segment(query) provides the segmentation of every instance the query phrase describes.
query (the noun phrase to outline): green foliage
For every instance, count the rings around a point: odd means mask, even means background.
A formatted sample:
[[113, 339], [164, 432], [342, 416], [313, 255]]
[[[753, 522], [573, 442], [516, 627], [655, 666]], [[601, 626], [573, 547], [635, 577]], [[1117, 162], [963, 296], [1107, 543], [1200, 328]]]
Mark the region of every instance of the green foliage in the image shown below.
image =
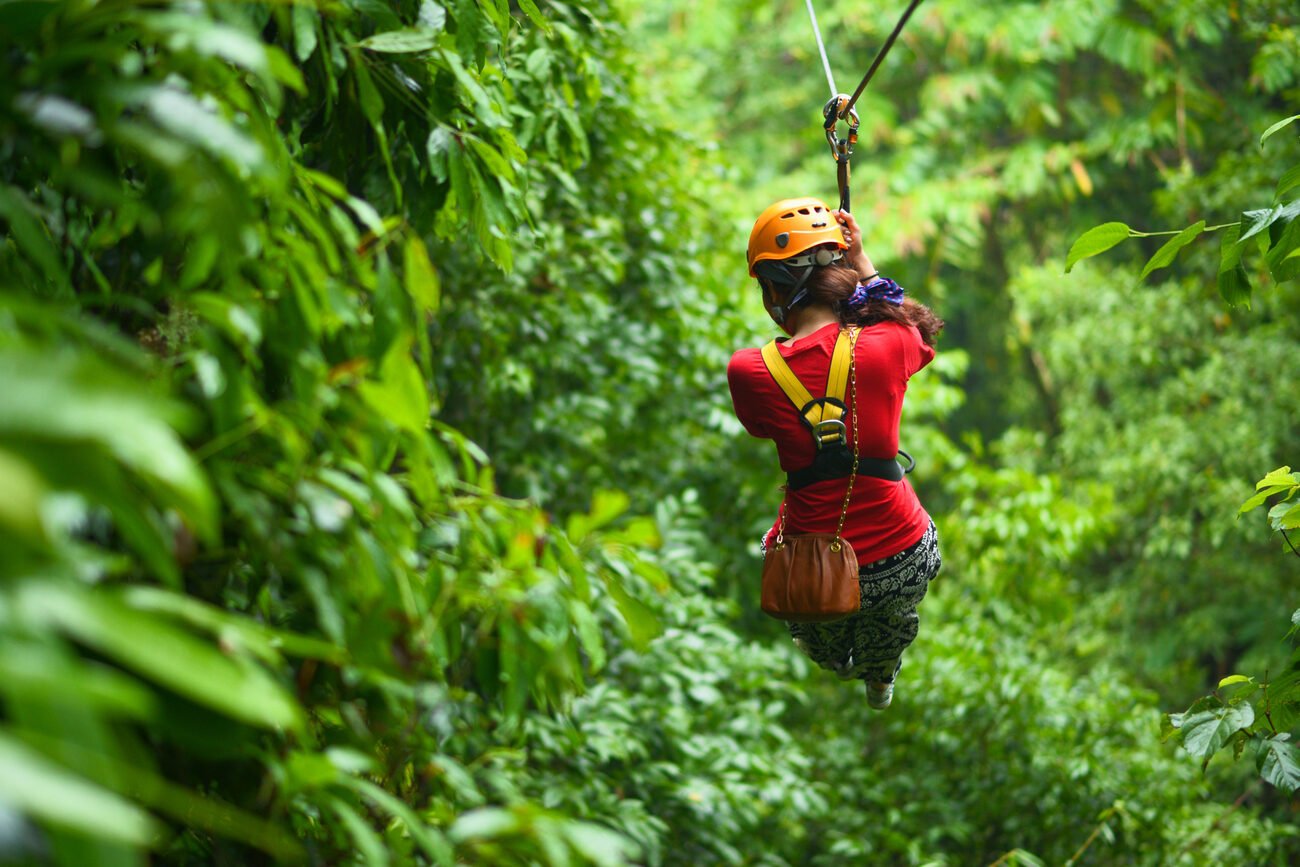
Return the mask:
[[[1092, 261], [1069, 286], [1041, 266], [1080, 222], [1133, 205], [1133, 223], [1257, 200], [1265, 172], [1232, 160], [1294, 82], [1294, 9], [1257, 0], [1231, 12], [1197, 3], [927, 4], [863, 105], [866, 132], [854, 174], [874, 253], [951, 322], [937, 362], [912, 382], [903, 437], [922, 456], [915, 483], [942, 527], [944, 576], [934, 586], [894, 709], [869, 716], [857, 688], [840, 687], [810, 667], [754, 605], [754, 540], [772, 518], [779, 476], [766, 446], [744, 440], [726, 396], [727, 355], [764, 322], [737, 263], [749, 212], [794, 185], [831, 195], [830, 173], [815, 112], [822, 102], [799, 8], [746, 1], [642, 8], [601, 3], [0, 3], [0, 861], [59, 864], [1287, 863], [1296, 854], [1284, 804], [1231, 807], [1227, 783], [1197, 773], [1152, 736], [1171, 656], [1185, 681], [1240, 660], [1264, 645], [1248, 602], [1276, 593], [1277, 575], [1247, 543], [1267, 535], [1259, 526], [1237, 535], [1206, 518], [1236, 507], [1260, 462], [1289, 447], [1294, 335], [1280, 292], [1241, 330], [1187, 286], [1141, 295]], [[1288, 701], [1268, 705], [1278, 729], [1260, 729], [1259, 706], [1231, 702], [1196, 709], [1211, 714], [1207, 741], [1239, 742], [1246, 707], [1254, 707], [1259, 771], [1281, 788], [1295, 780]], [[893, 23], [894, 10], [826, 8], [834, 59], [843, 76]], [[1289, 225], [1283, 200], [1300, 182], [1287, 171], [1264, 212], [1228, 248], [1251, 251]]]
[[[146, 848], [171, 863], [243, 862], [257, 848], [278, 860], [334, 860], [355, 851], [371, 863], [452, 863], [459, 858], [625, 863], [637, 849], [612, 833], [516, 796], [501, 810], [473, 813], [439, 780], [491, 750], [518, 744], [524, 714], [561, 708], [624, 640], [643, 646], [660, 628], [644, 596], [666, 591], [669, 578], [644, 555], [657, 539], [641, 522], [618, 526], [627, 499], [600, 498], [571, 542], [536, 505], [497, 496], [485, 453], [453, 428], [429, 417], [439, 408], [429, 317], [441, 311], [449, 272], [437, 241], [472, 232], [487, 260], [510, 264], [527, 159], [506, 122], [513, 75], [532, 76], [533, 126], [555, 152], [587, 149], [584, 131], [574, 128], [568, 80], [538, 73], [560, 38], [578, 43], [590, 21], [559, 8], [538, 36], [499, 8], [422, 3], [403, 8], [209, 7], [184, 15], [153, 7], [38, 6], [5, 21], [3, 216], [7, 225], [0, 370], [13, 385], [0, 395], [0, 473], [11, 496], [0, 514], [0, 638], [7, 663], [0, 728], [5, 744], [6, 806], [43, 823], [48, 854], [57, 863], [139, 863]], [[464, 714], [495, 735], [490, 743], [447, 744]], [[572, 61], [600, 63], [595, 47]]]
[[[1067, 255], [1065, 269], [1067, 274], [1079, 260], [1105, 252], [1127, 238], [1166, 234], [1174, 234], [1145, 264], [1140, 279], [1145, 279], [1152, 271], [1170, 265], [1181, 249], [1187, 246], [1205, 231], [1225, 230], [1221, 240], [1218, 285], [1220, 296], [1231, 306], [1251, 306], [1251, 281], [1242, 260], [1244, 254], [1255, 248], [1261, 256], [1274, 283], [1281, 284], [1300, 278], [1300, 223], [1296, 219], [1300, 214], [1300, 199], [1288, 202], [1282, 200], [1300, 181], [1300, 163], [1287, 170], [1277, 182], [1274, 204], [1267, 208], [1243, 211], [1240, 221], [1207, 229], [1204, 219], [1175, 233], [1145, 233], [1133, 231], [1125, 223], [1109, 222], [1087, 231], [1075, 241]], [[1275, 123], [1260, 136], [1260, 147], [1274, 134], [1294, 121], [1299, 115]]]
[[1120, 635], [1123, 657], [1133, 660], [1170, 699], [1200, 687], [1206, 665], [1216, 683], [1252, 645], [1266, 647], [1272, 638], [1257, 606], [1270, 606], [1288, 565], [1277, 558], [1262, 527], [1231, 522], [1260, 467], [1292, 449], [1294, 435], [1290, 409], [1280, 399], [1299, 372], [1294, 351], [1294, 326], [1286, 320], [1239, 324], [1202, 290], [1185, 290], [1172, 283], [1134, 289], [1133, 272], [1078, 272], [1063, 284], [1053, 269], [1024, 269], [1013, 285], [1024, 342], [1033, 348], [1045, 374], [1041, 384], [1058, 434], [1049, 441], [1007, 444], [1032, 466], [1061, 466], [1064, 486], [1105, 485], [1119, 508], [1111, 518], [1116, 531], [1077, 578], [1091, 591], [1084, 604]]
[[[1264, 781], [1290, 795], [1300, 789], [1300, 752], [1291, 740], [1300, 724], [1300, 649], [1296, 649], [1282, 674], [1270, 681], [1237, 674], [1222, 678], [1215, 693], [1198, 699], [1186, 713], [1169, 714], [1169, 737], [1173, 737], [1191, 756], [1201, 760], [1204, 770], [1217, 753], [1231, 749], [1234, 758], [1239, 757], [1247, 746], [1254, 746], [1258, 773]], [[1293, 624], [1300, 621], [1299, 610], [1292, 615]]]
[[1281, 495], [1281, 499], [1272, 506], [1268, 513], [1268, 519], [1272, 528], [1277, 531], [1283, 531], [1300, 527], [1300, 514], [1297, 510], [1298, 502], [1293, 499], [1300, 490], [1300, 473], [1293, 473], [1288, 465], [1272, 471], [1256, 483], [1256, 493], [1242, 504], [1238, 512], [1238, 517], [1263, 505], [1272, 497]]
[[[1220, 680], [1215, 694], [1198, 699], [1186, 713], [1169, 715], [1170, 724], [1185, 751], [1202, 760], [1203, 770], [1219, 751], [1232, 747], [1234, 758], [1239, 757], [1249, 743], [1255, 746], [1256, 766], [1261, 778], [1289, 795], [1300, 789], [1300, 754], [1291, 740], [1300, 721], [1300, 649], [1296, 649], [1282, 675], [1269, 682], [1235, 673]], [[1300, 475], [1291, 472], [1289, 467], [1281, 467], [1269, 473], [1256, 484], [1256, 493], [1240, 506], [1238, 517], [1264, 505], [1272, 496], [1282, 496], [1268, 513], [1272, 529], [1283, 532], [1296, 527], [1296, 521], [1290, 517], [1295, 505], [1291, 500], [1300, 488]], [[1300, 609], [1292, 614], [1290, 638], [1300, 630]], [[1226, 690], [1226, 700], [1218, 692]]]

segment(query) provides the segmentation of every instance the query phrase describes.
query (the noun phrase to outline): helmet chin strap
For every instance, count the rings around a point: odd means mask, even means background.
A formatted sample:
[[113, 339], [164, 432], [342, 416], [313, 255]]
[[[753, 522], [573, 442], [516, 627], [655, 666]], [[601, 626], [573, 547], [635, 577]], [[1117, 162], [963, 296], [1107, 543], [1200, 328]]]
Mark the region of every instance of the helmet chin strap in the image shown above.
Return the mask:
[[785, 326], [789, 312], [807, 298], [809, 290], [804, 286], [814, 269], [815, 265], [809, 265], [797, 279], [791, 291], [791, 297], [785, 305], [773, 305], [769, 309], [776, 323], [789, 333]]
[[[790, 298], [784, 305], [773, 305], [769, 310], [774, 320], [784, 328], [785, 321], [790, 311], [807, 299], [808, 291], [805, 285], [815, 268], [827, 266], [844, 258], [844, 250], [821, 246], [805, 253], [788, 258], [782, 261], [762, 261], [755, 266], [760, 277], [764, 277], [772, 284], [791, 285]], [[794, 268], [802, 268], [802, 272], [796, 278]]]

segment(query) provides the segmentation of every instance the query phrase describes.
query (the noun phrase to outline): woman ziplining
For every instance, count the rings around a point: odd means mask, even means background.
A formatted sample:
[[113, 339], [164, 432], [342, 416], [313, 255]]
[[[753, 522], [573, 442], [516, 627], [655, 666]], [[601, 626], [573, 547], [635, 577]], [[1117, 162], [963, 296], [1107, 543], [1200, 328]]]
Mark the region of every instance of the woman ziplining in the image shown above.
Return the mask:
[[[752, 436], [774, 440], [788, 484], [775, 523], [763, 538], [762, 610], [788, 622], [793, 641], [816, 663], [845, 679], [863, 679], [871, 708], [888, 708], [904, 652], [919, 632], [917, 608], [941, 564], [936, 530], [898, 461], [899, 431], [903, 400], [909, 378], [934, 358], [933, 344], [944, 323], [925, 306], [907, 297], [898, 283], [880, 276], [862, 247], [861, 229], [849, 211], [848, 166], [858, 126], [853, 106], [920, 0], [913, 0], [852, 97], [837, 93], [810, 1], [808, 7], [833, 98], [824, 106], [825, 131], [836, 161], [841, 204], [835, 211], [816, 198], [786, 199], [767, 208], [753, 225], [747, 251], [749, 274], [758, 280], [766, 310], [788, 338], [734, 353], [727, 370], [735, 414]], [[842, 118], [850, 122], [849, 136], [838, 139], [834, 129]]]
[[[734, 354], [727, 369], [735, 413], [751, 436], [775, 440], [781, 467], [787, 474], [786, 495], [775, 524], [762, 540], [765, 559], [796, 534], [835, 534], [862, 565], [857, 575], [856, 612], [831, 622], [810, 622], [818, 612], [792, 612], [790, 630], [797, 645], [816, 663], [845, 679], [864, 679], [870, 706], [881, 709], [889, 705], [903, 652], [917, 636], [919, 620], [916, 609], [941, 564], [936, 530], [897, 462], [900, 416], [908, 379], [934, 358], [933, 343], [943, 324], [927, 307], [907, 297], [896, 282], [879, 276], [862, 247], [860, 230], [852, 215], [809, 198], [781, 201], [764, 211], [753, 228], [747, 252], [751, 275], [757, 277], [769, 315], [790, 337], [763, 350], [745, 349]], [[808, 421], [808, 402], [797, 407], [778, 378], [788, 373], [811, 390], [828, 380], [837, 344], [848, 342], [847, 400], [833, 397], [810, 410], [830, 409], [834, 417]]]

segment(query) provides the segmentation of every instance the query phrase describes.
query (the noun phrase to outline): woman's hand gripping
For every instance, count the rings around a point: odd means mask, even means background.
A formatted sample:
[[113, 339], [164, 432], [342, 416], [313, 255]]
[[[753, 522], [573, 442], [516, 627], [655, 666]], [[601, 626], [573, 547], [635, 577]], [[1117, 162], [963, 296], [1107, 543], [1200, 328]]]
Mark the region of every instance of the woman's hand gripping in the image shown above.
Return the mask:
[[854, 216], [848, 211], [837, 209], [831, 213], [840, 224], [845, 240], [848, 246], [845, 255], [846, 260], [854, 269], [861, 280], [867, 280], [878, 272], [868, 255], [864, 251], [862, 243], [862, 232]]

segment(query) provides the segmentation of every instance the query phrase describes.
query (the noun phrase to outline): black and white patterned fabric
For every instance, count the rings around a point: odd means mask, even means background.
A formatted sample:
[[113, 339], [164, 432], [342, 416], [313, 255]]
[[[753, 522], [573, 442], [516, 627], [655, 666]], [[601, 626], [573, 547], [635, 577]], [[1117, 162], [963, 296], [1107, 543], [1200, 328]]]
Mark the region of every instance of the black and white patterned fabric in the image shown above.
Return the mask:
[[789, 628], [796, 645], [818, 665], [834, 672], [843, 679], [861, 679], [874, 683], [892, 683], [900, 670], [902, 653], [916, 638], [919, 626], [918, 606], [926, 594], [929, 582], [938, 574], [941, 564], [936, 527], [932, 522], [919, 542], [897, 554], [862, 566], [859, 574], [861, 601], [859, 613], [832, 623], [790, 623]]

